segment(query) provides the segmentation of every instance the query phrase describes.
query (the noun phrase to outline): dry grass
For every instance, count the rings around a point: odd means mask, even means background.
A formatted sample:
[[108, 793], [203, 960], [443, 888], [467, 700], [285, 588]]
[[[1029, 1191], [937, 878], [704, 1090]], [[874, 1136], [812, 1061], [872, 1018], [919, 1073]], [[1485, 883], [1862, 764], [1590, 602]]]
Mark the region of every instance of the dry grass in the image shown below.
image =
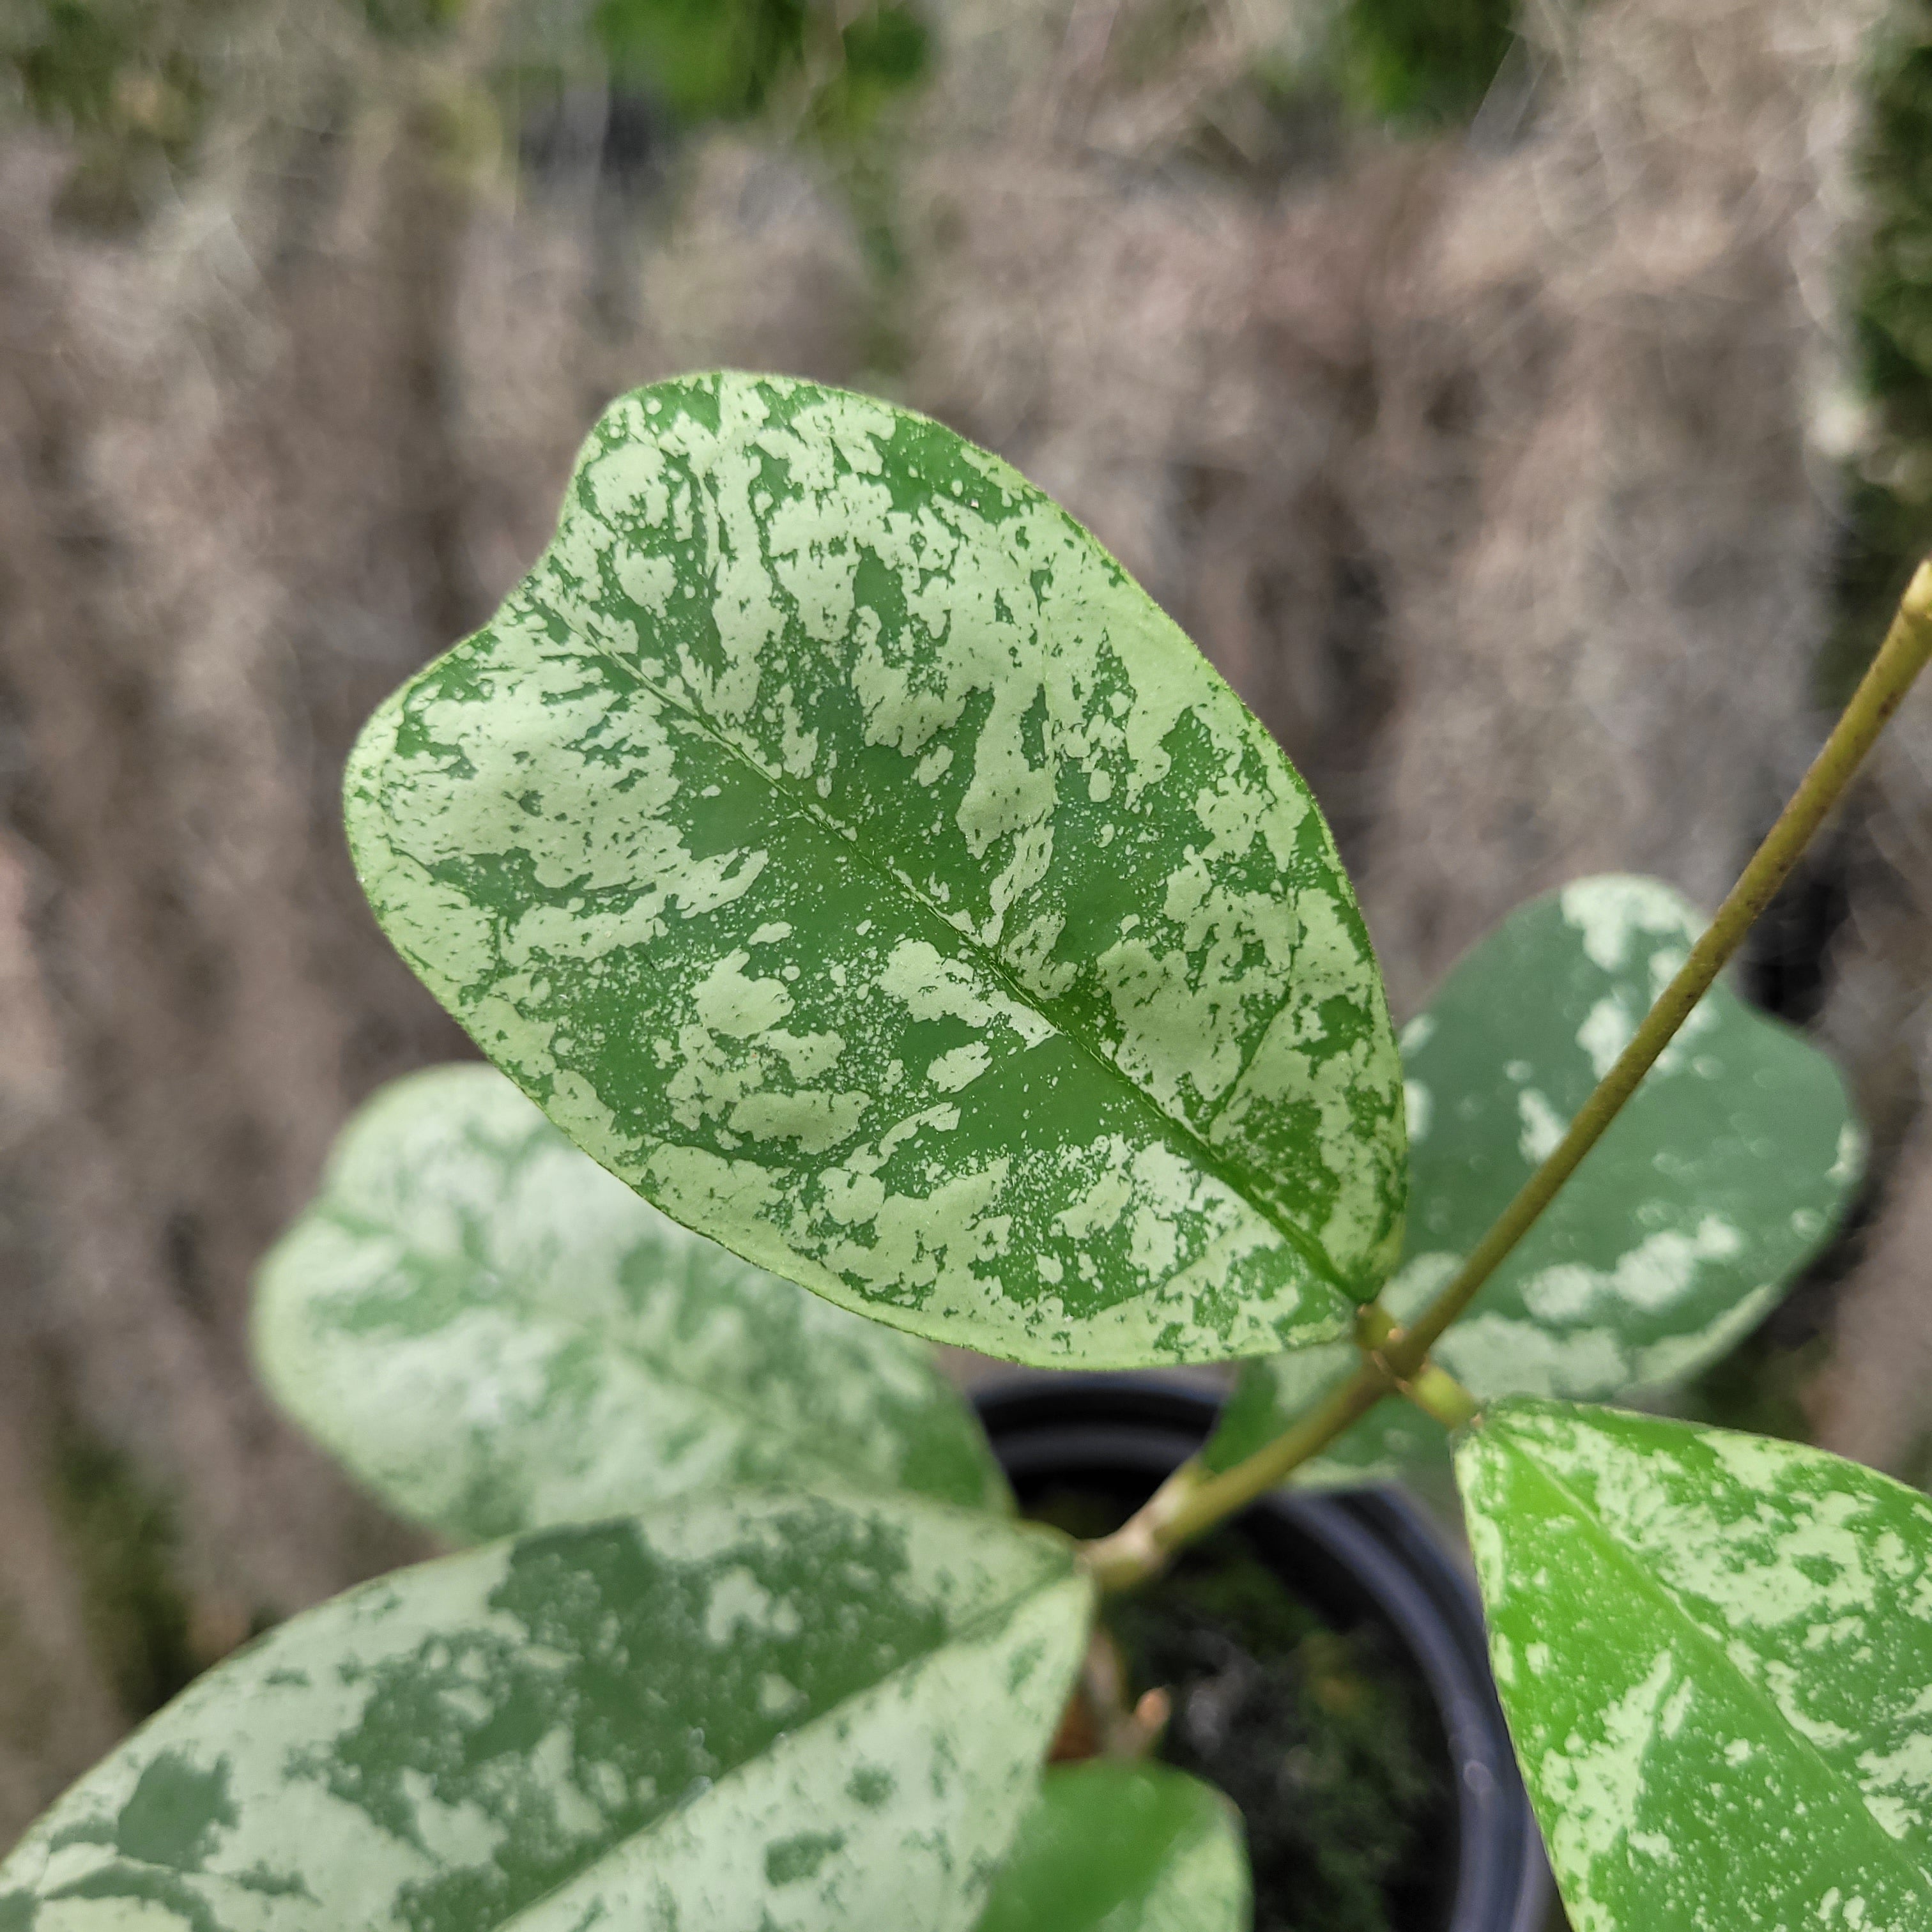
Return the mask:
[[[201, 184], [135, 240], [86, 239], [52, 220], [60, 155], [25, 134], [0, 140], [0, 1223], [8, 1299], [0, 1387], [23, 1391], [0, 1436], [0, 1683], [32, 1683], [66, 1716], [0, 1698], [0, 1839], [133, 1715], [80, 1610], [87, 1573], [58, 1508], [53, 1445], [77, 1432], [120, 1455], [178, 1528], [164, 1556], [192, 1642], [208, 1652], [410, 1548], [271, 1415], [248, 1376], [244, 1328], [249, 1268], [305, 1194], [344, 1112], [382, 1078], [464, 1049], [362, 910], [337, 830], [336, 774], [358, 722], [389, 686], [485, 613], [541, 544], [577, 436], [608, 393], [684, 365], [734, 362], [884, 383], [1006, 453], [1088, 520], [1202, 641], [1310, 772], [1343, 836], [1401, 1004], [1518, 898], [1582, 869], [1648, 869], [1714, 901], [1820, 731], [1809, 699], [1832, 486], [1809, 428], [1835, 352], [1832, 298], [1861, 4], [1600, 0], [1542, 43], [1534, 93], [1484, 122], [1484, 139], [1394, 145], [1333, 130], [1263, 171], [1240, 165], [1244, 63], [1289, 8], [1213, 4], [1160, 60], [1135, 53], [1153, 1], [958, 0], [952, 64], [908, 134], [896, 212], [904, 267], [882, 280], [824, 170], [740, 136], [700, 145], [674, 202], [639, 206], [568, 168], [519, 188], [453, 169], [434, 107], [452, 83], [425, 62], [375, 67], [294, 8]], [[1857, 1438], [1886, 1460], [1922, 1427], [1924, 1382], [1892, 1342], [1915, 1300], [1932, 1148], [1917, 1129], [1932, 857], [1923, 734], [1889, 754], [1881, 796], [1843, 840], [1856, 916], [1835, 962], [1829, 1024], [1899, 1149], [1898, 1203], [1848, 1303], [1834, 1431], [1882, 1395], [1888, 1419]]]

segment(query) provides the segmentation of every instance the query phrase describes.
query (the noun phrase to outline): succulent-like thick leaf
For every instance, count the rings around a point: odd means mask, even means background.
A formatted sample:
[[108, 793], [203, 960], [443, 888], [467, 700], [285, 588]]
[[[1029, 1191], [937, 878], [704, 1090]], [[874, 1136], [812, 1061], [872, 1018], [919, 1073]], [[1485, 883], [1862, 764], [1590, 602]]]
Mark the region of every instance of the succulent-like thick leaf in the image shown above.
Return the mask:
[[1460, 1438], [1455, 1460], [1490, 1624], [1494, 1674], [1576, 1932], [1651, 1932], [1677, 1927], [1767, 1932], [1932, 1926], [1932, 1502], [1887, 1478], [1811, 1448], [1645, 1416], [1522, 1398], [1498, 1403]]
[[[1824, 1054], [1719, 984], [1706, 996], [1600, 1142], [1437, 1349], [1442, 1364], [1481, 1397], [1529, 1393], [1589, 1400], [1676, 1382], [1716, 1358], [1758, 1322], [1829, 1236], [1862, 1175], [1864, 1143], [1836, 1066]], [[1556, 1143], [1688, 952], [1705, 923], [1676, 893], [1654, 880], [1611, 875], [1583, 880], [1521, 907], [1455, 967], [1430, 1006], [1401, 1036], [1408, 1095], [1411, 1184], [1405, 1257], [1382, 1300], [1402, 1319], [1430, 1300]], [[1353, 1367], [1347, 1348], [1247, 1366], [1233, 1417], [1240, 1430], [1213, 1450], [1220, 1467], [1288, 1425], [1310, 1396]], [[1313, 1480], [1362, 1480], [1444, 1452], [1441, 1430], [1385, 1402], [1309, 1472]]]
[[1251, 1883], [1240, 1820], [1227, 1798], [1186, 1774], [1160, 1763], [1100, 1760], [1048, 1771], [994, 1885], [977, 1932], [1247, 1932], [1251, 1923]]
[[900, 1327], [1022, 1360], [1114, 1366], [1248, 1354], [1335, 1336], [1387, 1272], [1399, 1240], [1404, 1181], [1400, 1068], [1370, 944], [1325, 826], [1300, 778], [1188, 640], [1081, 528], [1009, 467], [934, 423], [868, 399], [779, 379], [719, 375], [659, 385], [616, 403], [592, 434], [551, 548], [491, 624], [404, 686], [371, 720], [346, 779], [351, 844], [374, 908], [400, 952], [482, 1046], [578, 1143], [678, 1220], [836, 1301]]
[[198, 1682], [68, 1793], [0, 1868], [0, 1923], [10, 1931], [373, 1932], [572, 1932], [598, 1923], [661, 1932], [846, 1932], [856, 1926], [969, 1928], [1024, 1809], [1084, 1644], [1091, 1593], [1064, 1540], [990, 1516], [902, 1498], [854, 1500], [743, 1492], [687, 1498], [640, 1518], [541, 1532], [388, 1576], [291, 1621]]
[[264, 1377], [283, 1406], [388, 1502], [407, 1515], [466, 1540], [626, 1512], [691, 1490], [739, 1481], [907, 1489], [952, 1502], [1003, 1508], [1010, 1499], [978, 1424], [922, 1342], [839, 1310], [671, 1223], [574, 1148], [500, 1073], [475, 1064], [442, 1068], [398, 1081], [368, 1106], [338, 1141], [318, 1201], [266, 1259], [260, 1276], [254, 1338]]

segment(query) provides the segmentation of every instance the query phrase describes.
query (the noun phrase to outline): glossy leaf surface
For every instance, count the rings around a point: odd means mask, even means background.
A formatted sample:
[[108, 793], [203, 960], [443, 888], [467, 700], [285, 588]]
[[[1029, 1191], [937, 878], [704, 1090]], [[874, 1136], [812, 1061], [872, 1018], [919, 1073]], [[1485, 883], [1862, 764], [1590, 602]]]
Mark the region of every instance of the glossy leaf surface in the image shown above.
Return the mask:
[[1335, 1336], [1394, 1260], [1405, 1187], [1400, 1066], [1368, 939], [1322, 818], [1298, 775], [1181, 633], [1080, 527], [1006, 466], [932, 423], [873, 400], [782, 380], [721, 375], [658, 386], [614, 404], [591, 436], [550, 550], [492, 623], [406, 685], [370, 722], [346, 782], [351, 843], [371, 903], [400, 952], [491, 1057], [583, 1148], [680, 1222], [844, 1305], [926, 1335], [1026, 1361], [1120, 1366], [1248, 1354]]
[[[1862, 1174], [1864, 1142], [1834, 1064], [1790, 1029], [1756, 1012], [1721, 982], [1707, 995], [1609, 1131], [1436, 1351], [1442, 1362], [1479, 1396], [1523, 1393], [1590, 1399], [1672, 1383], [1716, 1359], [1756, 1324], [1830, 1235]], [[1412, 1174], [1405, 1259], [1382, 1298], [1399, 1319], [1430, 1301], [1557, 1142], [1702, 932], [1704, 922], [1678, 895], [1655, 880], [1612, 875], [1584, 880], [1522, 907], [1456, 966], [1428, 1010], [1403, 1030]], [[1310, 1395], [1352, 1370], [1353, 1349], [1334, 1347], [1312, 1357], [1250, 1364], [1216, 1459], [1224, 1464], [1287, 1426]], [[1385, 1402], [1308, 1472], [1312, 1480], [1363, 1480], [1444, 1453], [1442, 1432], [1406, 1405]]]
[[1656, 1932], [1656, 1928], [1901, 1929], [1932, 1925], [1932, 1502], [1887, 1478], [1810, 1448], [1636, 1414], [1522, 1398], [1499, 1403], [1459, 1438], [1456, 1462], [1487, 1612], [1496, 1679], [1576, 1932]]
[[986, 1516], [900, 1499], [857, 1502], [744, 1492], [687, 1500], [639, 1519], [538, 1533], [382, 1579], [290, 1622], [202, 1678], [62, 1798], [0, 1868], [0, 1923], [13, 1932], [93, 1932], [119, 1926], [209, 1932], [571, 1932], [597, 1923], [661, 1932], [843, 1932], [857, 1924], [967, 1929], [1024, 1809], [1084, 1644], [1090, 1594], [1064, 1540]]
[[406, 1514], [465, 1540], [629, 1511], [690, 1490], [764, 1480], [806, 1487], [904, 1488], [961, 1504], [1007, 1507], [1006, 1488], [976, 1421], [922, 1342], [841, 1310], [673, 1224], [571, 1144], [503, 1076], [474, 1064], [439, 1069], [396, 1082], [366, 1107], [339, 1139], [318, 1201], [268, 1258], [260, 1274], [254, 1336], [264, 1377], [282, 1405], [388, 1502]]
[[1189, 1774], [1162, 1764], [1102, 1760], [1049, 1769], [994, 1886], [977, 1932], [1246, 1932], [1251, 1923], [1251, 1886], [1240, 1818], [1226, 1798]]

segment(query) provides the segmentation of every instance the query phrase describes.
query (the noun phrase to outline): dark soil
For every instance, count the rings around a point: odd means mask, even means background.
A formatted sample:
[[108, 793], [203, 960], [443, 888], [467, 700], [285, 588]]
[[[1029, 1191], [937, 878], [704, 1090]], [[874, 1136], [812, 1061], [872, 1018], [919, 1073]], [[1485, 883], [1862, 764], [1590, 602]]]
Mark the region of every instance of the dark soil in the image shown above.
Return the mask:
[[[1386, 1632], [1370, 1623], [1340, 1630], [1294, 1594], [1235, 1527], [1191, 1550], [1150, 1590], [1110, 1602], [1104, 1617], [1120, 1649], [1134, 1697], [1154, 1687], [1168, 1690], [1174, 1707], [1160, 1755], [1228, 1792], [1244, 1815], [1255, 1879], [1255, 1932], [1438, 1932], [1444, 1910], [1442, 1852], [1453, 1801], [1446, 1751], [1427, 1692]], [[1026, 1514], [1084, 1536], [1100, 1532], [1120, 1518], [1114, 1501], [1088, 1492], [1054, 1491], [1026, 1499]]]

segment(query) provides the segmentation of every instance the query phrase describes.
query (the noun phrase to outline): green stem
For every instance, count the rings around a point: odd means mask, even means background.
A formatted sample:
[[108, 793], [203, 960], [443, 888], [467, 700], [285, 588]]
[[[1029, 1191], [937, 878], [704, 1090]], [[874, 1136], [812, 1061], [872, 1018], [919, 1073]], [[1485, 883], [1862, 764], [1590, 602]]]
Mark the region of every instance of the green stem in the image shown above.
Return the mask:
[[1480, 1402], [1451, 1374], [1434, 1361], [1425, 1361], [1412, 1379], [1402, 1384], [1401, 1393], [1412, 1403], [1451, 1432], [1472, 1421], [1480, 1413]]
[[1382, 1366], [1373, 1358], [1365, 1358], [1354, 1375], [1283, 1434], [1225, 1473], [1212, 1476], [1195, 1456], [1180, 1466], [1120, 1530], [1084, 1546], [1083, 1558], [1090, 1572], [1103, 1590], [1128, 1588], [1157, 1574], [1172, 1552], [1253, 1502], [1366, 1413], [1393, 1388]]
[[[1172, 1552], [1258, 1498], [1389, 1395], [1400, 1394], [1450, 1430], [1462, 1426], [1480, 1412], [1478, 1401], [1451, 1374], [1433, 1363], [1427, 1364], [1411, 1382], [1397, 1382], [1374, 1340], [1364, 1339], [1364, 1356], [1352, 1376], [1284, 1433], [1225, 1473], [1211, 1474], [1196, 1456], [1181, 1464], [1120, 1531], [1084, 1546], [1083, 1559], [1102, 1590], [1132, 1588], [1157, 1574]], [[1366, 1334], [1401, 1334], [1376, 1304], [1364, 1310]]]
[[1880, 651], [1800, 785], [1680, 970], [1552, 1152], [1478, 1245], [1456, 1276], [1415, 1322], [1403, 1328], [1376, 1302], [1360, 1311], [1356, 1336], [1364, 1357], [1354, 1373], [1282, 1435], [1226, 1472], [1210, 1475], [1196, 1457], [1184, 1463], [1119, 1532], [1085, 1546], [1083, 1558], [1102, 1588], [1126, 1588], [1157, 1574], [1174, 1551], [1253, 1502], [1353, 1424], [1385, 1395], [1398, 1391], [1453, 1429], [1478, 1414], [1476, 1400], [1428, 1358], [1430, 1352], [1542, 1213], [1610, 1124], [1712, 983], [1778, 890], [1932, 654], [1932, 561], [1916, 572]]
[[1412, 1378], [1437, 1340], [1461, 1314], [1592, 1148], [1731, 958], [1784, 880], [1932, 654], [1932, 561], [1916, 570], [1880, 650], [1803, 780], [1687, 958], [1624, 1049], [1570, 1124], [1564, 1136], [1472, 1252], [1456, 1276], [1385, 1352], [1397, 1375]]

